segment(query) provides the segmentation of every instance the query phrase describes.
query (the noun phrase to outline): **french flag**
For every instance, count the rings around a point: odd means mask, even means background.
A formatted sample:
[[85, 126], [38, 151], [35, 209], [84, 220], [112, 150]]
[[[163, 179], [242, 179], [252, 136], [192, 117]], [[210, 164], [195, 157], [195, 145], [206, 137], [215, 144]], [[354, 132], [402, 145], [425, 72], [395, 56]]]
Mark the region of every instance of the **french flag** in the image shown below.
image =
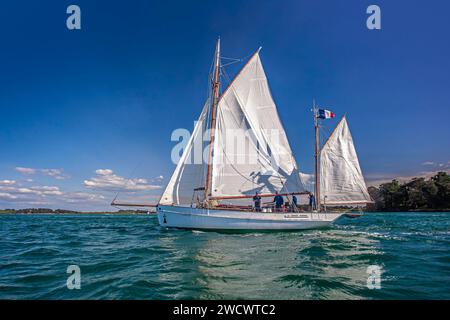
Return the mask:
[[319, 109], [318, 116], [318, 118], [323, 119], [327, 119], [334, 118], [335, 116], [335, 114], [331, 111], [323, 109]]

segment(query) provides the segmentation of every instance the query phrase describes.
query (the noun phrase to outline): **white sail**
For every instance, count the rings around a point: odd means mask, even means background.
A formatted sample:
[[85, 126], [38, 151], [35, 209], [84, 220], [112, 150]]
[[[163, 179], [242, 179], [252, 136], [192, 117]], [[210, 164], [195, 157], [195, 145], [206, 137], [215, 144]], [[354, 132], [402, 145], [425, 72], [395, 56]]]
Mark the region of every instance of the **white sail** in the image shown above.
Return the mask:
[[[234, 200], [238, 202], [241, 195], [252, 196], [255, 192], [272, 194], [276, 191], [286, 193], [306, 191], [302, 182], [311, 180], [309, 176], [299, 172], [269, 89], [258, 51], [247, 63], [216, 103], [206, 104], [203, 110], [180, 160], [157, 206], [158, 221], [160, 226], [199, 229], [260, 230], [298, 230], [325, 227], [340, 217], [344, 213], [334, 213], [318, 214], [314, 212], [299, 212], [293, 207], [284, 208], [289, 214], [253, 212], [234, 206], [221, 207], [216, 204], [216, 200]], [[215, 69], [212, 98], [217, 98], [218, 68], [220, 61], [220, 41], [217, 45]], [[194, 189], [200, 187], [206, 191], [197, 193], [205, 200], [200, 206], [190, 206], [194, 193]], [[202, 161], [195, 161], [199, 147], [203, 154]], [[203, 138], [214, 138], [213, 144], [205, 145], [208, 141]], [[211, 126], [213, 131], [207, 131]]]
[[245, 195], [253, 195], [256, 191], [260, 193], [289, 192], [305, 191], [299, 177], [299, 173], [288, 142], [287, 137], [280, 121], [275, 104], [272, 98], [265, 73], [263, 69], [258, 51], [247, 63], [220, 98], [217, 110], [217, 118], [215, 134], [211, 193], [213, 197], [221, 197]]
[[[194, 130], [188, 142], [167, 186], [159, 202], [160, 204], [173, 205], [171, 204], [182, 205], [186, 205], [191, 204], [195, 188], [203, 187], [205, 178], [205, 165], [203, 161], [203, 151], [205, 144], [203, 136], [208, 127], [207, 115], [210, 103], [207, 101], [204, 106], [199, 118], [195, 125]], [[203, 192], [199, 192], [199, 196], [202, 196]]]
[[367, 203], [371, 201], [359, 164], [352, 137], [344, 116], [340, 121], [320, 152], [320, 200], [322, 204], [348, 204]]

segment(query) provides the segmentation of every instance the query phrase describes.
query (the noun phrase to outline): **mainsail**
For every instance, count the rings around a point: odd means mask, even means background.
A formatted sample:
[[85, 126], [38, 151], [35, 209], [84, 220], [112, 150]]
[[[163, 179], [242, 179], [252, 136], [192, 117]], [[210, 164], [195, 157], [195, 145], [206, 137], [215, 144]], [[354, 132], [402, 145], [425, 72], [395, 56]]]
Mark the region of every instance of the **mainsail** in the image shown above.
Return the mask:
[[[284, 130], [279, 118], [260, 59], [258, 50], [242, 69], [220, 98], [217, 107], [217, 118], [215, 126], [215, 138], [213, 146], [211, 190], [211, 196], [217, 198], [230, 196], [253, 195], [257, 192], [261, 193], [288, 192], [301, 192], [305, 191]], [[193, 133], [173, 174], [160, 200], [160, 204], [177, 204], [186, 205], [191, 203], [195, 188], [205, 187], [205, 160], [201, 164], [192, 160], [197, 145], [205, 146], [196, 139], [202, 139], [209, 126], [207, 119], [210, 105], [208, 101], [203, 109]]]
[[372, 202], [369, 194], [362, 174], [350, 131], [345, 116], [340, 121], [323, 147], [320, 153], [320, 203], [329, 205], [362, 204]]
[[213, 173], [211, 195], [216, 198], [241, 195], [254, 195], [256, 191], [260, 193], [289, 192], [299, 192], [305, 190], [300, 180], [299, 173], [285, 132], [280, 121], [275, 104], [272, 98], [265, 73], [261, 62], [258, 50], [242, 69], [223, 94], [218, 104], [214, 146]]

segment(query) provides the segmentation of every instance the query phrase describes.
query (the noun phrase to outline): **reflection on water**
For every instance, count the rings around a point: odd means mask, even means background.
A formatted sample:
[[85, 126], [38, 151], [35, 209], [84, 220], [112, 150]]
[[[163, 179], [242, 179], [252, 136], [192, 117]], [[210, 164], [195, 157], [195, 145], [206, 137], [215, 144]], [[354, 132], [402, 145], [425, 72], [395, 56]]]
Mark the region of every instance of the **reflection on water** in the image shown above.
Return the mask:
[[[450, 298], [450, 261], [448, 253], [450, 238], [450, 216], [445, 213], [398, 213], [394, 214], [370, 214], [358, 219], [342, 219], [328, 229], [297, 232], [227, 233], [160, 229], [154, 216], [52, 216], [46, 215], [24, 216], [0, 215], [0, 298], [51, 299], [172, 299], [176, 298], [193, 299], [223, 298], [230, 299], [373, 299]], [[65, 285], [67, 277], [66, 269], [69, 264], [79, 264], [82, 273], [81, 290], [68, 290]], [[371, 265], [379, 265], [383, 271], [380, 291], [367, 289], [367, 267]]]
[[362, 233], [347, 232], [339, 230], [317, 231], [263, 234], [258, 233], [239, 235], [218, 235], [214, 238], [206, 240], [195, 249], [197, 253], [193, 255], [193, 262], [199, 273], [196, 280], [202, 285], [202, 292], [200, 298], [212, 297], [219, 298], [242, 298], [255, 297], [267, 299], [306, 299], [329, 298], [356, 298], [361, 297], [357, 290], [365, 290], [367, 276], [366, 271], [367, 266], [372, 263], [371, 257], [376, 257], [382, 254], [379, 248], [379, 242], [375, 239], [369, 239]]

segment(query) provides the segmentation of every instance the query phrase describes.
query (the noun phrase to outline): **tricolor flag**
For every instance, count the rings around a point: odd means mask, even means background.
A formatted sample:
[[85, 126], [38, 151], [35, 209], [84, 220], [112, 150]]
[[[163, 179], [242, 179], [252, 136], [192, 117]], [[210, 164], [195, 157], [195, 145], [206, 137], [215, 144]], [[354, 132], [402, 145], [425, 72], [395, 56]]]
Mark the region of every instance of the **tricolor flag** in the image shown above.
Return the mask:
[[318, 112], [318, 118], [325, 119], [335, 118], [335, 114], [331, 111], [323, 109], [319, 109]]

